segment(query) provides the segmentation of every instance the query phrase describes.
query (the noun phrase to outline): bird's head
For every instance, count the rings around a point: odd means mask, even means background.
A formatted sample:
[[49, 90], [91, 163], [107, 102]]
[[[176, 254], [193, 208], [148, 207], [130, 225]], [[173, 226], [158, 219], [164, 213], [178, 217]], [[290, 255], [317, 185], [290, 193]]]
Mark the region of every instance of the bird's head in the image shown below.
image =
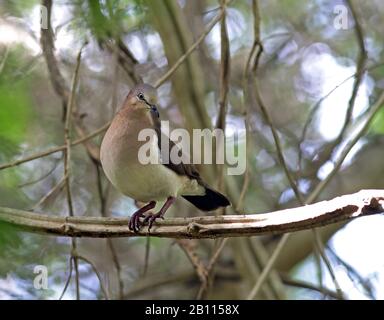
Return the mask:
[[126, 104], [128, 107], [134, 110], [144, 112], [154, 112], [158, 117], [157, 102], [157, 93], [155, 88], [147, 84], [140, 84], [131, 89], [127, 97]]

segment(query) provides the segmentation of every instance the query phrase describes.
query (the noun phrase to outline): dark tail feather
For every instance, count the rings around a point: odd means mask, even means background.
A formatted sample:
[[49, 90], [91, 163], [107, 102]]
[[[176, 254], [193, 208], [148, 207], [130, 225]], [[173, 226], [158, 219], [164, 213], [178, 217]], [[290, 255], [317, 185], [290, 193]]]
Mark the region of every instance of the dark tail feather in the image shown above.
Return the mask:
[[207, 187], [206, 188], [206, 194], [202, 196], [184, 196], [182, 197], [191, 203], [199, 209], [203, 211], [211, 211], [215, 210], [220, 207], [225, 207], [230, 205], [229, 201], [225, 196], [218, 192]]

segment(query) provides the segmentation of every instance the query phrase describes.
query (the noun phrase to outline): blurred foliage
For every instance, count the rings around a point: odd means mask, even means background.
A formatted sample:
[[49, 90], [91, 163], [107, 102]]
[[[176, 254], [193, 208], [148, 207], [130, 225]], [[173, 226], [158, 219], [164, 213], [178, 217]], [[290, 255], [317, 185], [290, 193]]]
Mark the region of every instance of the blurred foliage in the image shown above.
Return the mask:
[[9, 53], [0, 78], [0, 140], [6, 143], [7, 139], [10, 144], [19, 144], [24, 141], [27, 134], [28, 122], [32, 120], [32, 109], [31, 105], [33, 102], [31, 98], [30, 91], [31, 81], [33, 77], [29, 76], [13, 81], [14, 71], [17, 70], [23, 48], [19, 47]]
[[38, 4], [39, 4], [39, 0], [16, 0], [18, 1], [12, 0], [4, 0], [6, 1], [2, 1], [2, 7], [1, 9], [8, 14], [18, 17], [23, 17], [26, 13], [30, 13], [33, 8]]

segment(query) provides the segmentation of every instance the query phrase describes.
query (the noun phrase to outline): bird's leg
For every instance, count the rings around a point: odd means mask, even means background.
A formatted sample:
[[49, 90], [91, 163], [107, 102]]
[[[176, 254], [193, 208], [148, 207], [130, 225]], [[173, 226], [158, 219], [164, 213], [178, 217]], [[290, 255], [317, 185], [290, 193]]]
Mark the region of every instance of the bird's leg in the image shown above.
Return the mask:
[[173, 203], [175, 202], [176, 198], [171, 196], [169, 197], [168, 197], [166, 201], [158, 213], [151, 215], [149, 215], [144, 219], [143, 224], [146, 224], [148, 221], [148, 230], [149, 232], [151, 228], [156, 219], [161, 218], [159, 219], [164, 219], [164, 216], [166, 212]]
[[151, 202], [139, 209], [132, 215], [129, 221], [129, 223], [128, 225], [130, 230], [135, 231], [133, 232], [138, 232], [140, 228], [140, 218], [143, 217], [145, 212], [154, 208], [156, 204], [156, 202], [155, 201], [151, 201]]

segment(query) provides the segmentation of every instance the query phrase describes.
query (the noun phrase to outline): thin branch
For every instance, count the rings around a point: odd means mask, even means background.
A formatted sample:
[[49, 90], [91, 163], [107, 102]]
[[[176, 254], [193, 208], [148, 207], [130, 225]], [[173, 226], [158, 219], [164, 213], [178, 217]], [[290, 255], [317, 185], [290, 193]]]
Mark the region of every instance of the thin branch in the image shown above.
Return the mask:
[[[229, 77], [230, 79], [230, 46], [226, 21], [227, 15], [227, 7], [226, 0], [220, 0], [221, 12], [220, 30], [221, 38], [221, 51], [220, 74], [220, 81], [219, 88], [220, 86], [219, 101], [219, 112], [216, 123], [216, 128], [220, 129], [225, 133], [227, 111], [228, 107]], [[218, 191], [224, 191], [224, 165], [216, 164], [218, 179]], [[214, 143], [219, 145], [213, 149], [223, 151], [225, 146], [219, 140]], [[221, 209], [216, 211], [218, 215], [219, 214], [225, 214], [225, 208]], [[215, 159], [217, 155], [215, 152]]]
[[[121, 301], [123, 299], [124, 291], [124, 283], [122, 279], [121, 268], [120, 262], [112, 239], [108, 238], [107, 241], [107, 245], [110, 251], [112, 258], [113, 263], [116, 270], [117, 277], [118, 283], [118, 297]], [[101, 168], [98, 162], [93, 161], [94, 165], [96, 169], [97, 177], [96, 175], [97, 181], [97, 188], [100, 201], [100, 212], [103, 217], [107, 217], [107, 203], [108, 189], [104, 194], [102, 183], [102, 179]]]
[[72, 197], [69, 184], [70, 178], [70, 171], [71, 149], [71, 140], [70, 136], [73, 105], [74, 105], [75, 93], [77, 86], [79, 69], [80, 65], [81, 57], [81, 49], [77, 57], [77, 61], [76, 66], [72, 80], [71, 90], [71, 94], [68, 103], [65, 123], [64, 132], [65, 147], [64, 154], [64, 173], [66, 188], [67, 197], [68, 203], [69, 215], [73, 217], [73, 212]]
[[216, 128], [221, 128], [219, 129], [225, 130], [225, 121], [227, 111], [228, 97], [229, 84], [230, 60], [230, 48], [228, 36], [228, 32], [226, 24], [227, 9], [225, 0], [220, 0], [221, 6], [221, 19], [220, 23], [221, 45], [221, 52], [220, 75], [220, 84], [219, 107], [219, 113], [216, 124]]
[[340, 135], [341, 139], [343, 138], [349, 123], [351, 121], [355, 103], [357, 96], [358, 90], [363, 80], [364, 72], [363, 72], [367, 58], [367, 51], [365, 47], [364, 38], [362, 27], [358, 16], [353, 4], [352, 0], [346, 0], [352, 15], [355, 22], [355, 28], [354, 28], [359, 48], [359, 54], [357, 62], [357, 70], [351, 96], [349, 102], [347, 111], [343, 126], [341, 130]]
[[344, 148], [342, 152], [336, 162], [335, 162], [333, 170], [328, 174], [328, 176], [319, 183], [309, 196], [306, 203], [310, 203], [315, 201], [325, 187], [336, 173], [337, 173], [345, 159], [351, 150], [360, 139], [364, 135], [368, 129], [373, 119], [377, 113], [383, 105], [384, 101], [384, 91], [383, 91], [372, 107], [370, 113], [366, 116], [365, 123], [353, 138], [347, 144]]
[[317, 247], [315, 242], [314, 244], [314, 253], [315, 263], [317, 270], [317, 278], [319, 287], [323, 294], [324, 296], [326, 292], [322, 291], [325, 289], [323, 281], [323, 270], [321, 262], [321, 258], [319, 250], [317, 250]]
[[[252, 70], [254, 75], [253, 84], [256, 101], [260, 108], [265, 120], [270, 128], [275, 144], [278, 158], [280, 163], [283, 168], [288, 181], [294, 193], [300, 204], [304, 205], [304, 200], [288, 167], [284, 157], [280, 140], [278, 133], [274, 126], [271, 115], [262, 98], [258, 84], [257, 69], [263, 49], [262, 43], [260, 39], [260, 16], [258, 0], [253, 0], [252, 6], [254, 25], [254, 41], [252, 49], [246, 64], [246, 68], [244, 74], [244, 86], [249, 85], [246, 83], [249, 65], [255, 51], [256, 53], [255, 62]], [[276, 260], [289, 238], [289, 234], [285, 234], [280, 241], [262, 271], [254, 286], [246, 299], [252, 299], [256, 296], [262, 285], [268, 276]]]
[[65, 284], [62, 292], [59, 298], [59, 300], [63, 300], [62, 299], [69, 285], [71, 277], [72, 277], [73, 266], [72, 265], [73, 257], [71, 256], [69, 260], [69, 273]]
[[250, 292], [247, 297], [247, 300], [253, 300], [256, 296], [267, 277], [272, 269], [273, 265], [289, 238], [289, 233], [284, 235], [278, 243], [277, 246], [273, 252], [267, 263], [261, 273], [255, 285]]
[[176, 241], [181, 249], [182, 249], [190, 261], [201, 283], [201, 285], [196, 297], [196, 300], [201, 300], [206, 290], [205, 290], [208, 286], [208, 272], [206, 267], [203, 262], [198, 256], [196, 253], [195, 246], [190, 241], [182, 239], [180, 239]]
[[[334, 271], [331, 263], [327, 256], [318, 230], [317, 229], [313, 229], [313, 233], [315, 245], [315, 248], [319, 255], [322, 259], [327, 267], [335, 286], [336, 290], [339, 295], [340, 299], [344, 299], [344, 294], [338, 282]], [[318, 265], [319, 269], [320, 274], [322, 272], [321, 268], [321, 264]]]
[[[32, 161], [37, 159], [51, 155], [51, 154], [63, 151], [66, 149], [66, 145], [61, 145], [63, 146], [54, 147], [47, 149], [47, 150], [36, 153], [24, 158], [7, 163], [0, 165], [0, 170], [1, 170], [17, 166], [26, 162]], [[95, 137], [107, 130], [110, 125], [110, 120], [109, 122], [105, 124], [101, 127], [87, 135], [79, 139], [70, 142], [72, 147], [80, 144], [86, 142], [86, 141]]]
[[316, 245], [321, 256], [323, 260], [326, 265], [336, 289], [337, 295], [338, 295], [340, 300], [346, 299], [345, 298], [345, 296], [337, 280], [336, 275], [334, 271], [330, 262], [325, 253], [324, 247], [320, 236], [318, 232], [314, 232], [315, 240]]
[[219, 244], [218, 244], [216, 249], [209, 262], [206, 268], [206, 281], [201, 284], [197, 297], [197, 299], [200, 299], [204, 297], [209, 291], [212, 287], [215, 276], [214, 268], [220, 255], [224, 248], [227, 242], [228, 238], [223, 238], [225, 239], [221, 239]]
[[[365, 47], [363, 31], [361, 25], [359, 18], [353, 4], [351, 0], [347, 0], [346, 2], [348, 5], [355, 22], [355, 32], [359, 48], [359, 53], [357, 58], [356, 67], [356, 71], [351, 95], [349, 99], [347, 109], [342, 127], [337, 137], [323, 148], [323, 150], [318, 157], [317, 163], [316, 167], [320, 167], [333, 155], [336, 148], [343, 140], [347, 131], [350, 126], [351, 122], [358, 91], [363, 81], [363, 78], [366, 71], [365, 67], [367, 59], [367, 51]], [[299, 154], [299, 158], [301, 161], [301, 154]]]
[[[251, 258], [255, 263], [258, 270], [256, 277], [257, 280], [262, 270], [265, 266], [268, 261], [270, 255], [269, 251], [265, 246], [261, 240], [257, 238], [247, 238], [246, 240], [247, 244], [250, 248]], [[284, 289], [283, 284], [277, 271], [271, 270], [268, 280], [267, 284], [263, 286], [263, 291], [259, 296], [265, 296], [267, 299], [282, 300], [286, 300], [286, 293]], [[270, 292], [266, 297], [265, 292]], [[271, 295], [271, 297], [268, 296]]]
[[253, 0], [252, 3], [253, 20], [254, 32], [254, 41], [249, 55], [246, 61], [245, 66], [243, 72], [242, 80], [243, 92], [243, 102], [244, 116], [246, 135], [246, 169], [244, 175], [243, 185], [242, 186], [240, 195], [237, 202], [236, 211], [239, 212], [243, 209], [243, 203], [248, 189], [250, 177], [250, 168], [248, 164], [250, 157], [250, 138], [251, 140], [250, 131], [249, 106], [248, 97], [248, 89], [250, 73], [250, 67], [252, 59], [256, 51], [256, 56], [253, 69], [255, 74], [257, 74], [257, 70], [259, 63], [261, 54], [263, 50], [262, 42], [260, 40], [260, 17], [257, 0]]
[[[198, 280], [195, 271], [191, 270], [192, 271], [182, 271], [181, 272], [173, 271], [169, 274], [159, 273], [161, 274], [152, 273], [146, 278], [141, 281], [136, 282], [132, 288], [125, 294], [124, 298], [129, 299], [136, 298], [141, 295], [145, 294], [147, 291], [151, 291], [151, 294], [153, 294], [154, 290], [159, 287], [174, 284], [180, 284], [184, 285], [185, 283], [192, 284], [197, 280]], [[239, 274], [230, 270], [224, 269], [218, 269], [217, 272], [217, 277], [223, 281], [227, 281], [238, 282], [240, 278]]]
[[[72, 79], [71, 92], [66, 110], [66, 116], [64, 130], [64, 137], [66, 149], [64, 151], [64, 170], [65, 184], [69, 214], [70, 218], [74, 216], [72, 197], [70, 185], [70, 173], [71, 151], [71, 140], [70, 136], [71, 132], [71, 128], [72, 112], [75, 98], [75, 94], [77, 86], [79, 70], [80, 67], [82, 48], [77, 55], [77, 60], [74, 74]], [[73, 258], [74, 267], [75, 271], [76, 289], [76, 299], [80, 301], [80, 291], [79, 272], [78, 268], [77, 247], [76, 238], [72, 238], [72, 245], [71, 254]]]
[[148, 236], [187, 239], [237, 237], [278, 234], [320, 227], [338, 222], [345, 222], [357, 217], [383, 213], [384, 190], [363, 190], [355, 194], [341, 196], [329, 201], [323, 201], [315, 204], [261, 214], [245, 215], [208, 216], [184, 218], [172, 218], [156, 222], [149, 233], [146, 227], [137, 233], [128, 230], [127, 218], [97, 217], [66, 217], [38, 214], [12, 208], [0, 207], [0, 221], [10, 224], [30, 232], [44, 233], [58, 236], [103, 238], [114, 237], [127, 237]]
[[258, 83], [258, 79], [254, 79], [255, 96], [258, 104], [262, 112], [267, 123], [271, 130], [275, 144], [278, 157], [280, 163], [284, 170], [285, 174], [294, 193], [297, 199], [299, 199], [300, 203], [304, 203], [304, 200], [289, 169], [286, 162], [282, 151], [282, 147], [278, 133], [274, 125], [268, 109], [264, 103], [260, 93]]
[[259, 106], [264, 118], [271, 130], [275, 145], [279, 161], [284, 170], [285, 174], [294, 193], [299, 202], [303, 205], [304, 200], [287, 165], [283, 154], [282, 147], [278, 133], [273, 123], [273, 121], [268, 109], [265, 104], [260, 92], [257, 75], [257, 70], [259, 62], [263, 48], [260, 38], [260, 16], [258, 2], [257, 0], [253, 0], [253, 7], [252, 5], [254, 20], [254, 28], [255, 38], [252, 50], [247, 62], [247, 64], [250, 63], [252, 52], [259, 46], [255, 59], [253, 70], [254, 77], [253, 82], [254, 90], [256, 101]]
[[316, 286], [311, 283], [305, 281], [293, 279], [290, 277], [286, 275], [282, 274], [280, 274], [280, 278], [281, 277], [284, 284], [288, 286], [292, 286], [298, 288], [306, 289], [318, 292], [325, 295], [337, 300], [339, 299], [339, 295], [335, 292], [326, 288], [320, 287], [320, 288]]
[[380, 67], [384, 65], [384, 63], [381, 62], [362, 69], [355, 72], [336, 85], [336, 86], [318, 100], [310, 107], [310, 111], [305, 123], [299, 140], [298, 153], [298, 157], [299, 171], [301, 168], [301, 163], [303, 155], [301, 144], [305, 141], [308, 129], [312, 121], [322, 102], [326, 99], [334, 92], [348, 81], [353, 78], [357, 77], [357, 73], [361, 72], [365, 73], [365, 72], [373, 70]]
[[32, 186], [30, 185], [36, 184], [40, 182], [52, 174], [56, 169], [58, 167], [59, 161], [56, 160], [53, 166], [49, 171], [45, 173], [41, 176], [31, 181], [28, 181], [24, 183], [18, 185], [18, 188], [22, 188]]
[[205, 38], [210, 32], [216, 24], [221, 19], [222, 11], [220, 11], [220, 13], [216, 16], [212, 20], [207, 26], [205, 30], [199, 37], [196, 41], [178, 60], [160, 79], [158, 79], [154, 86], [156, 88], [160, 87], [166, 81], [167, 81], [178, 68], [198, 46]]
[[94, 264], [88, 259], [83, 256], [79, 256], [79, 255], [75, 258], [82, 260], [87, 263], [91, 266], [99, 281], [101, 290], [103, 293], [106, 300], [109, 300], [109, 296], [107, 291], [105, 287], [104, 286], [101, 276]]
[[370, 299], [375, 300], [376, 300], [374, 290], [369, 278], [366, 279], [361, 275], [359, 273], [355, 268], [348, 263], [342, 259], [340, 257], [330, 246], [326, 244], [326, 248], [336, 260], [338, 264], [340, 264], [346, 269], [348, 277], [349, 277], [351, 281], [355, 284], [361, 285], [364, 291], [363, 294], [367, 295]]
[[31, 211], [33, 211], [40, 207], [47, 201], [56, 195], [60, 193], [65, 184], [66, 176], [62, 177], [58, 183], [54, 186], [31, 208]]
[[53, 29], [51, 25], [52, 0], [42, 0], [42, 4], [47, 10], [47, 28], [41, 28], [41, 35], [40, 40], [42, 49], [47, 65], [49, 72], [50, 79], [55, 91], [63, 100], [63, 119], [65, 119], [69, 93], [65, 80], [60, 72], [54, 52], [54, 44]]
[[147, 273], [149, 264], [149, 260], [151, 245], [150, 241], [150, 237], [147, 237], [146, 239], [145, 250], [144, 261], [144, 265], [143, 269], [142, 276], [145, 277]]

